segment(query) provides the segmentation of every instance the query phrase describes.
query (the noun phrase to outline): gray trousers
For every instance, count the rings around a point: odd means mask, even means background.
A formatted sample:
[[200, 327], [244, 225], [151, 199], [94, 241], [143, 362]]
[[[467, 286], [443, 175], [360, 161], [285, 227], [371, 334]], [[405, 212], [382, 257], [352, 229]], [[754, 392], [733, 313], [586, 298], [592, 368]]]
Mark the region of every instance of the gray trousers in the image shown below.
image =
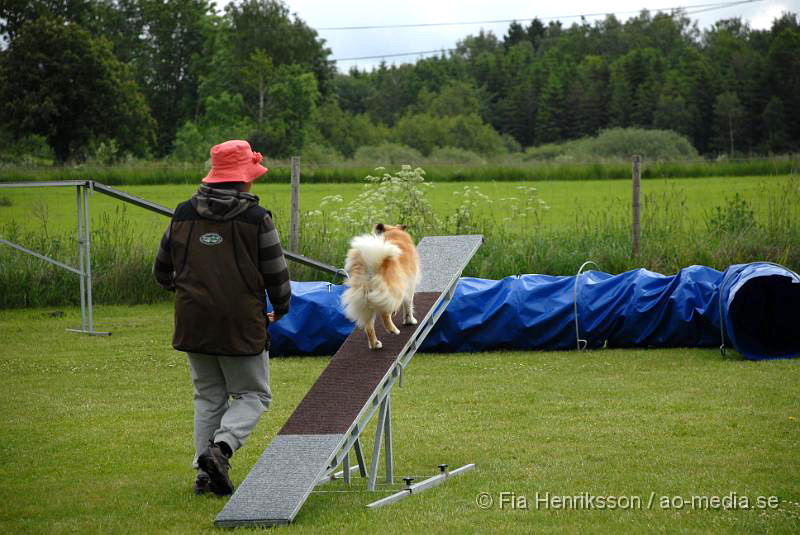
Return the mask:
[[187, 353], [194, 390], [194, 429], [195, 451], [193, 466], [197, 469], [197, 457], [208, 448], [209, 439], [215, 442], [224, 441], [235, 451], [241, 447], [258, 422], [261, 415], [271, 404], [272, 397], [269, 385], [269, 354], [265, 351], [260, 355], [247, 357], [235, 356], [221, 356]]

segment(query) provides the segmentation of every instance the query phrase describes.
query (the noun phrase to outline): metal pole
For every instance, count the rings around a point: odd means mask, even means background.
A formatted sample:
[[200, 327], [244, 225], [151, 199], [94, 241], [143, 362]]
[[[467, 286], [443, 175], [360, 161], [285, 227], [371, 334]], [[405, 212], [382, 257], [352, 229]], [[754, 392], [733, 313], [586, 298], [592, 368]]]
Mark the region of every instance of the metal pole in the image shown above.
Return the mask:
[[345, 484], [350, 485], [350, 464], [349, 451], [345, 456], [343, 460], [343, 476]]
[[0, 238], [0, 243], [22, 252], [28, 254], [57, 266], [79, 275], [82, 273], [79, 270], [41, 254], [4, 239]]
[[386, 412], [384, 428], [385, 438], [385, 452], [386, 472], [387, 470], [386, 479], [387, 483], [392, 484], [394, 483], [393, 474], [393, 459], [392, 442], [391, 419], [391, 394], [389, 393], [386, 397], [384, 403], [386, 403]]
[[632, 211], [632, 255], [635, 259], [639, 256], [640, 248], [640, 181], [641, 177], [640, 166], [640, 155], [633, 155], [633, 188]]
[[373, 451], [371, 467], [368, 480], [368, 491], [374, 491], [375, 489], [381, 444], [386, 419], [387, 407], [386, 399], [384, 399], [380, 406], [379, 416], [377, 426]]
[[366, 466], [362, 450], [360, 441], [357, 437], [353, 446], [354, 446], [356, 457], [358, 464], [361, 477], [367, 477]]
[[86, 260], [86, 276], [87, 280], [86, 289], [88, 309], [88, 329], [90, 335], [94, 333], [92, 310], [92, 284], [91, 263], [89, 215], [89, 211], [88, 188], [84, 186], [83, 190], [84, 212], [84, 226], [85, 238]]
[[420, 493], [423, 491], [438, 485], [453, 477], [461, 475], [475, 468], [475, 464], [467, 464], [449, 473], [444, 470], [438, 475], [434, 476], [416, 484], [409, 484], [408, 487], [394, 494], [366, 505], [369, 509], [374, 509], [394, 503], [414, 494]]
[[298, 236], [299, 230], [299, 188], [300, 176], [299, 165], [300, 157], [291, 157], [291, 200], [290, 223], [290, 250], [294, 252], [299, 252], [299, 240]]
[[81, 311], [81, 331], [87, 331], [86, 321], [85, 276], [83, 237], [83, 226], [82, 221], [83, 217], [82, 202], [82, 185], [76, 186], [77, 196], [77, 236], [79, 256], [79, 263], [80, 273], [79, 277], [80, 283]]
[[[319, 478], [317, 485], [323, 485], [339, 479], [344, 477], [344, 470], [336, 472], [329, 472]], [[349, 470], [350, 473], [354, 472], [358, 467], [352, 465]]]
[[580, 338], [579, 321], [579, 317], [577, 303], [577, 291], [580, 278], [584, 268], [590, 264], [592, 264], [599, 268], [599, 266], [594, 262], [590, 260], [583, 263], [580, 267], [576, 275], [573, 290], [573, 302], [575, 323], [576, 339], [577, 350], [580, 351], [587, 348], [588, 340]]

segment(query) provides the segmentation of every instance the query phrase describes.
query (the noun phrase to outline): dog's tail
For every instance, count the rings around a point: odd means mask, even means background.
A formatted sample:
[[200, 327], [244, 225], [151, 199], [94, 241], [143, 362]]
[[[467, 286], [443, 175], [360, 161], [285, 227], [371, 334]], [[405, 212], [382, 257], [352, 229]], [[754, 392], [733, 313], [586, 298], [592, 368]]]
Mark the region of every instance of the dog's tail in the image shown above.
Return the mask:
[[365, 269], [370, 273], [377, 273], [380, 267], [387, 258], [395, 258], [401, 256], [401, 251], [399, 247], [391, 242], [387, 242], [382, 235], [378, 236], [371, 234], [365, 234], [352, 239], [350, 246], [351, 250], [346, 260], [345, 270], [350, 272], [356, 262], [362, 262]]
[[355, 237], [351, 242], [345, 264], [345, 270], [350, 274], [349, 287], [342, 295], [342, 301], [346, 317], [352, 321], [356, 322], [359, 327], [363, 328], [370, 317], [375, 314], [375, 310], [394, 311], [397, 307], [399, 302], [397, 297], [393, 295], [383, 278], [380, 271], [382, 264], [388, 259], [399, 257], [402, 253], [398, 246], [385, 240], [383, 236], [377, 236], [370, 234]]

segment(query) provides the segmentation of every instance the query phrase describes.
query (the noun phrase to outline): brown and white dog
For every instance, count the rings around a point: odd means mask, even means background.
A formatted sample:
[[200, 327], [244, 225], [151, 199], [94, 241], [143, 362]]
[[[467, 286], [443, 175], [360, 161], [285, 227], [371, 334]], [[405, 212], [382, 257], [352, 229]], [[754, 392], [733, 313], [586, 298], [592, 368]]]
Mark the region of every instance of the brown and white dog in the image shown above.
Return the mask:
[[403, 306], [403, 324], [417, 325], [413, 309], [413, 298], [420, 276], [419, 257], [412, 239], [402, 225], [393, 226], [380, 223], [374, 226], [372, 234], [361, 235], [352, 239], [345, 263], [345, 270], [349, 273], [348, 287], [341, 297], [346, 316], [366, 332], [370, 349], [380, 349], [383, 345], [376, 337], [374, 323], [379, 314], [386, 331], [396, 334], [401, 333], [390, 317]]

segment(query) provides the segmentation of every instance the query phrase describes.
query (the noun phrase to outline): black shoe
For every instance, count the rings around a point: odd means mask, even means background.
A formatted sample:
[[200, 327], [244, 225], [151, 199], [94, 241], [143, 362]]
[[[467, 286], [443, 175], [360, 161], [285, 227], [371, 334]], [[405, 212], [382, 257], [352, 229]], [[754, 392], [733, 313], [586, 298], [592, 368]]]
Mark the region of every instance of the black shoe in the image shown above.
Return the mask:
[[210, 478], [208, 474], [202, 470], [198, 470], [198, 474], [193, 487], [193, 491], [195, 495], [202, 495], [207, 493], [211, 491], [210, 484]]
[[228, 458], [215, 443], [210, 442], [208, 449], [199, 456], [198, 463], [201, 469], [206, 472], [210, 479], [209, 485], [212, 492], [221, 496], [229, 495], [233, 493], [234, 487], [229, 477], [228, 473], [230, 466]]

